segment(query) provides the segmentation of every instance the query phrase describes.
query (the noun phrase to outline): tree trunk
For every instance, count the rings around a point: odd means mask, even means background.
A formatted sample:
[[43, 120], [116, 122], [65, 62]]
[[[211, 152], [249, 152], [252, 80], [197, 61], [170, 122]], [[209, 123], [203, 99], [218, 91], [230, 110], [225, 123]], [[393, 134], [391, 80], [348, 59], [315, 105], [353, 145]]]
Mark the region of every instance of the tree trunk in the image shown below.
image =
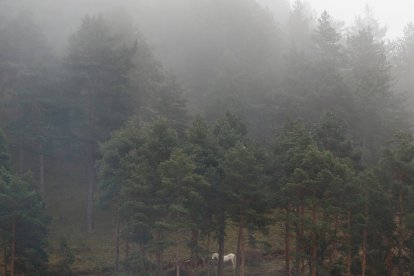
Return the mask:
[[14, 270], [15, 256], [16, 238], [16, 220], [14, 215], [12, 218], [12, 237], [11, 254], [11, 262], [10, 267], [11, 273], [10, 271], [10, 276], [14, 276]]
[[246, 222], [245, 214], [244, 211], [241, 211], [240, 214], [239, 228], [238, 241], [238, 246], [237, 250], [236, 263], [238, 274], [240, 276], [244, 276], [245, 272], [245, 259], [244, 238], [244, 230]]
[[6, 233], [4, 233], [3, 238], [4, 241], [3, 246], [3, 255], [4, 253], [3, 257], [4, 271], [4, 275], [7, 275], [8, 274], [7, 267], [7, 242]]
[[403, 219], [403, 209], [402, 205], [403, 201], [403, 194], [401, 190], [399, 193], [399, 201], [398, 228], [398, 253], [399, 263], [398, 272], [398, 276], [403, 276], [404, 266], [403, 252], [404, 238]]
[[94, 226], [94, 207], [95, 185], [95, 161], [91, 152], [89, 158], [90, 158], [88, 166], [88, 178], [89, 176], [88, 184], [87, 205], [87, 229], [89, 233], [93, 232]]
[[333, 232], [335, 236], [332, 240], [331, 238], [330, 241], [332, 244], [332, 250], [331, 254], [328, 255], [328, 270], [331, 271], [333, 266], [335, 255], [336, 257], [337, 247], [337, 241], [339, 226], [339, 214], [335, 214], [334, 219], [334, 230]]
[[180, 276], [180, 267], [178, 262], [177, 261], [176, 268], [176, 276]]
[[127, 235], [126, 239], [125, 250], [125, 258], [128, 259], [129, 257], [129, 238]]
[[348, 246], [347, 263], [347, 276], [351, 276], [351, 211], [349, 207], [348, 210], [347, 224], [348, 232]]
[[19, 176], [23, 176], [24, 172], [24, 139], [23, 135], [22, 135], [19, 140], [18, 150], [19, 154]]
[[223, 276], [224, 274], [223, 258], [224, 254], [224, 246], [225, 226], [225, 216], [224, 211], [220, 211], [219, 228], [219, 235], [218, 240], [219, 250], [218, 255], [219, 253], [218, 265], [217, 272], [217, 276]]
[[288, 206], [286, 209], [286, 213], [285, 232], [285, 266], [286, 274], [289, 276], [291, 275], [290, 268], [290, 209]]
[[[157, 272], [157, 276], [162, 276], [162, 250], [158, 248], [156, 252], [156, 258]], [[155, 240], [159, 242], [161, 239], [161, 231], [159, 230], [157, 230], [156, 238], [157, 239]]]
[[198, 257], [199, 254], [198, 249], [198, 229], [199, 228], [195, 227], [190, 231], [192, 231], [192, 235], [191, 239], [192, 243], [191, 254], [192, 258], [197, 257]]
[[199, 239], [199, 231], [197, 226], [192, 229], [192, 238], [193, 248], [192, 257], [191, 259], [194, 263], [195, 271], [195, 275], [198, 275], [198, 271], [199, 265], [198, 266], [199, 254], [199, 244], [198, 246]]
[[[312, 255], [311, 272], [312, 276], [316, 276], [317, 274], [317, 267], [318, 257], [317, 253], [318, 245], [318, 235], [316, 231], [314, 230], [312, 233]], [[316, 206], [315, 205], [312, 209], [312, 220], [315, 227], [316, 227], [317, 223], [318, 223]]]
[[120, 246], [120, 223], [119, 208], [121, 207], [118, 207], [117, 214], [117, 222], [116, 239], [116, 248], [115, 265], [115, 272], [118, 273], [119, 271], [119, 264]]
[[[176, 276], [180, 276], [180, 272], [179, 257], [179, 253], [178, 242], [176, 245], [175, 251], [175, 255], [176, 271]], [[177, 236], [178, 238], [178, 231], [176, 231]]]
[[[210, 248], [210, 232], [208, 232], [207, 235], [207, 252], [211, 253]], [[207, 276], [210, 276], [210, 267], [209, 262], [211, 262], [211, 256], [212, 255], [208, 256], [207, 265]]]
[[361, 260], [362, 266], [362, 276], [365, 276], [366, 266], [366, 262], [367, 244], [367, 234], [368, 234], [367, 230], [368, 212], [368, 193], [369, 192], [365, 191], [365, 199], [364, 208], [365, 224], [362, 237], [362, 262]]
[[386, 276], [392, 276], [393, 268], [393, 261], [392, 263], [393, 255], [392, 250], [391, 248], [387, 250], [387, 252], [384, 263], [385, 263], [386, 272]]
[[[305, 216], [303, 199], [301, 199], [300, 214], [300, 239], [302, 243], [300, 245], [300, 253], [303, 257], [304, 254], [305, 256], [305, 248], [303, 243], [304, 235], [304, 218]], [[305, 275], [305, 260], [302, 256], [301, 258], [301, 275]]]
[[44, 169], [44, 160], [43, 147], [40, 148], [39, 159], [39, 186], [40, 192], [43, 196], [45, 192]]
[[363, 231], [363, 242], [362, 247], [363, 245], [362, 252], [362, 276], [365, 276], [366, 266], [366, 261], [367, 243], [367, 231], [366, 227]]
[[295, 224], [296, 230], [295, 252], [295, 273], [296, 275], [300, 275], [301, 269], [301, 252], [301, 222], [299, 221], [300, 215], [300, 206], [298, 206], [296, 211], [297, 215], [297, 220]]

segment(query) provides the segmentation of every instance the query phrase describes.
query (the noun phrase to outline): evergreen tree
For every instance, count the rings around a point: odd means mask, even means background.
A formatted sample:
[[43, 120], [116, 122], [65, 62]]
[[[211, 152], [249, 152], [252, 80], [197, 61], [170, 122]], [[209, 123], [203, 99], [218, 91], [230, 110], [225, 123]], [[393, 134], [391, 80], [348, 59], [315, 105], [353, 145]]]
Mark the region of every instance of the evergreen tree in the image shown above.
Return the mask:
[[[361, 188], [357, 178], [362, 168], [360, 162], [360, 154], [353, 148], [353, 144], [349, 138], [349, 134], [345, 125], [344, 121], [340, 119], [338, 115], [333, 113], [326, 113], [319, 124], [314, 127], [314, 138], [319, 149], [325, 151], [329, 152], [340, 160], [348, 167], [348, 178], [342, 183], [338, 183], [332, 186], [328, 193], [330, 195], [326, 199], [328, 206], [325, 213], [326, 220], [331, 222], [331, 228], [327, 233], [327, 237], [323, 254], [328, 256], [329, 261], [328, 271], [346, 272], [348, 276], [355, 272], [351, 271], [352, 261], [360, 248], [361, 224], [362, 207]], [[333, 257], [338, 251], [346, 257], [344, 263], [333, 263], [336, 261]], [[340, 236], [346, 233], [344, 239]]]
[[400, 38], [392, 44], [394, 48], [391, 54], [391, 58], [394, 79], [395, 79], [393, 87], [398, 94], [402, 95], [401, 97], [409, 108], [413, 105], [412, 90], [413, 85], [414, 85], [412, 77], [414, 73], [414, 23], [409, 23], [404, 27], [403, 37]]
[[341, 38], [341, 36], [334, 27], [332, 19], [328, 12], [324, 11], [318, 19], [318, 23], [313, 37], [316, 43], [317, 48], [319, 56], [326, 62], [327, 70], [332, 69], [336, 67], [340, 61], [341, 55], [341, 47], [339, 43]]
[[[31, 184], [25, 179], [13, 175], [8, 169], [8, 165], [2, 162], [0, 170], [0, 232], [3, 238], [3, 247], [4, 275], [16, 275], [20, 274], [29, 275], [44, 275], [47, 271], [48, 256], [46, 250], [47, 227], [48, 219], [44, 212], [44, 205], [42, 199], [33, 189]], [[0, 141], [4, 143], [4, 138], [2, 134]], [[6, 157], [4, 150], [1, 155]], [[0, 147], [4, 149], [4, 144], [2, 143]]]
[[293, 5], [288, 21], [287, 28], [288, 26], [288, 33], [290, 37], [291, 48], [293, 48], [301, 52], [307, 52], [312, 49], [311, 38], [311, 18], [308, 13], [305, 7], [303, 2], [299, 0], [296, 0]]
[[208, 257], [210, 257], [211, 248], [210, 247], [210, 235], [213, 230], [215, 230], [213, 226], [213, 214], [214, 206], [209, 202], [214, 194], [213, 192], [212, 185], [217, 179], [218, 168], [220, 160], [219, 157], [220, 148], [217, 140], [214, 136], [211, 129], [200, 115], [193, 120], [192, 126], [188, 129], [187, 138], [186, 149], [193, 158], [196, 165], [196, 173], [202, 176], [204, 180], [208, 183], [208, 186], [198, 192], [203, 194], [198, 200], [191, 202], [190, 214], [191, 220], [194, 224], [192, 243], [191, 247], [194, 255], [194, 250], [197, 252], [200, 247], [198, 244], [198, 231], [200, 230], [203, 235], [207, 236], [207, 246], [205, 249], [204, 253], [208, 253]]
[[349, 137], [350, 135], [349, 130], [344, 120], [341, 119], [338, 114], [329, 112], [324, 114], [319, 123], [314, 127], [313, 134], [315, 140], [319, 149], [324, 150], [331, 152], [335, 156], [341, 158], [347, 158], [351, 160], [357, 168], [360, 167], [360, 156], [359, 152], [354, 149], [354, 146]]
[[384, 152], [381, 162], [381, 170], [384, 181], [385, 188], [389, 193], [392, 206], [393, 215], [395, 224], [393, 232], [394, 238], [388, 237], [389, 242], [387, 252], [391, 256], [387, 256], [386, 269], [388, 273], [392, 273], [393, 267], [397, 267], [398, 275], [405, 275], [408, 271], [408, 264], [412, 261], [410, 257], [412, 254], [408, 244], [412, 244], [410, 232], [413, 230], [407, 226], [407, 219], [413, 216], [413, 209], [410, 208], [412, 204], [407, 204], [407, 200], [413, 193], [413, 188], [412, 183], [414, 175], [414, 148], [413, 139], [410, 134], [400, 133], [395, 136], [394, 140], [387, 148]]
[[217, 121], [214, 127], [213, 132], [219, 146], [218, 157], [218, 166], [214, 172], [214, 177], [211, 183], [212, 187], [211, 200], [210, 202], [214, 207], [213, 211], [217, 227], [216, 232], [217, 230], [218, 245], [219, 249], [218, 252], [219, 256], [217, 272], [218, 275], [223, 275], [223, 268], [224, 244], [226, 221], [229, 215], [230, 210], [227, 203], [231, 192], [227, 189], [223, 182], [225, 178], [223, 163], [226, 153], [239, 143], [243, 143], [246, 139], [247, 132], [247, 128], [239, 118], [228, 111], [223, 118]]
[[314, 84], [309, 93], [304, 100], [309, 104], [310, 113], [323, 112], [315, 115], [320, 118], [323, 113], [333, 111], [340, 114], [345, 117], [352, 112], [352, 98], [348, 87], [343, 77], [342, 72], [344, 68], [344, 60], [345, 62], [344, 50], [340, 42], [341, 34], [335, 29], [333, 20], [325, 10], [318, 19], [318, 24], [313, 35], [313, 40], [315, 44], [315, 61], [313, 78], [316, 79], [310, 85]]
[[[200, 257], [199, 254], [200, 249], [198, 245], [198, 228], [201, 224], [199, 211], [204, 211], [205, 205], [205, 198], [206, 192], [209, 188], [209, 185], [202, 176], [196, 173], [196, 164], [191, 157], [184, 153], [181, 149], [173, 150], [170, 158], [160, 164], [160, 170], [162, 185], [162, 189], [158, 191], [158, 195], [164, 198], [164, 207], [168, 217], [167, 222], [170, 226], [170, 233], [175, 230], [177, 234], [189, 228], [192, 232], [192, 236], [188, 243], [192, 253], [190, 260], [197, 262]], [[177, 270], [179, 272], [179, 262], [180, 258], [178, 248], [181, 242], [174, 242], [177, 249], [175, 255]]]
[[25, 156], [27, 154], [32, 156], [34, 150], [39, 157], [36, 171], [39, 171], [39, 190], [44, 193], [44, 155], [51, 147], [58, 135], [51, 130], [58, 128], [52, 115], [56, 115], [59, 108], [55, 96], [55, 81], [57, 74], [51, 71], [56, 69], [56, 64], [50, 47], [46, 41], [46, 37], [40, 30], [31, 14], [26, 11], [18, 14], [0, 27], [0, 37], [3, 42], [0, 48], [0, 69], [2, 76], [2, 95], [1, 100], [3, 108], [1, 113], [3, 126], [9, 138], [12, 149], [12, 155], [17, 162], [19, 174], [22, 175], [25, 170], [31, 167]]
[[[169, 207], [177, 203], [178, 197], [173, 197], [169, 200], [163, 196], [174, 195], [172, 189], [177, 188], [167, 185], [168, 179], [166, 169], [171, 156], [178, 144], [177, 134], [165, 120], [159, 119], [146, 128], [138, 128], [132, 123], [114, 135], [102, 148], [103, 158], [99, 163], [101, 182], [104, 189], [103, 199], [117, 199], [120, 218], [124, 224], [122, 231], [128, 245], [129, 241], [137, 243], [139, 247], [140, 263], [134, 268], [130, 266], [130, 272], [143, 272], [149, 264], [147, 258], [147, 252], [152, 252], [156, 254], [157, 273], [161, 275], [163, 264], [163, 251], [172, 244], [166, 235], [172, 228], [170, 217], [171, 213]], [[132, 264], [127, 255], [127, 267]], [[162, 163], [165, 168], [161, 169]], [[119, 260], [117, 257], [116, 264]]]
[[93, 215], [95, 191], [95, 162], [98, 152], [98, 143], [107, 139], [110, 132], [120, 127], [132, 113], [132, 97], [127, 74], [132, 71], [131, 57], [136, 49], [132, 46], [126, 47], [120, 47], [108, 28], [103, 18], [99, 17], [85, 17], [78, 31], [71, 38], [69, 52], [66, 58], [66, 66], [68, 77], [68, 99], [72, 102], [78, 116], [75, 121], [74, 131], [82, 145], [88, 164], [88, 172], [89, 178], [87, 202], [87, 231], [93, 231]]
[[264, 214], [265, 210], [265, 199], [267, 198], [262, 177], [263, 168], [255, 154], [255, 150], [252, 145], [246, 145], [240, 142], [227, 151], [224, 157], [223, 164], [223, 173], [224, 175], [222, 192], [226, 194], [227, 202], [227, 207], [231, 216], [237, 221], [239, 228], [238, 234], [237, 259], [238, 275], [245, 276], [245, 229], [251, 223], [257, 223]]
[[387, 190], [381, 181], [383, 180], [381, 173], [378, 169], [371, 169], [363, 173], [360, 178], [361, 187], [363, 199], [363, 211], [361, 246], [361, 275], [381, 274], [386, 275], [389, 271], [389, 265], [392, 264], [392, 256], [389, 250], [391, 243], [390, 237], [393, 236], [394, 227], [392, 205], [392, 200]]
[[[285, 212], [283, 217], [285, 226], [285, 267], [286, 273], [291, 273], [291, 262], [294, 263], [294, 270], [298, 272], [302, 271], [304, 254], [304, 234], [303, 230], [304, 214], [304, 194], [302, 189], [290, 181], [296, 167], [303, 158], [305, 151], [313, 142], [309, 132], [300, 121], [287, 121], [277, 133], [276, 131], [272, 149], [273, 149], [272, 156], [273, 161], [270, 166], [270, 172], [272, 176], [273, 189], [278, 204], [273, 205]], [[291, 248], [291, 229], [292, 223], [295, 229], [295, 247], [293, 255]], [[295, 259], [293, 262], [291, 260], [292, 254]]]
[[122, 228], [125, 223], [125, 217], [120, 214], [124, 194], [122, 192], [128, 180], [127, 177], [130, 169], [125, 161], [131, 153], [142, 147], [144, 140], [141, 129], [135, 121], [130, 121], [122, 128], [112, 134], [110, 139], [101, 145], [100, 150], [101, 159], [99, 159], [97, 163], [98, 175], [100, 186], [100, 202], [103, 207], [115, 206], [117, 212], [116, 237], [115, 271], [119, 272], [120, 256], [120, 243]]
[[351, 36], [357, 36], [360, 31], [364, 29], [368, 30], [369, 29], [373, 35], [373, 39], [377, 42], [381, 41], [385, 36], [387, 32], [388, 28], [387, 26], [381, 26], [377, 19], [375, 19], [371, 7], [367, 4], [364, 8], [364, 12], [362, 16], [355, 17], [355, 21], [353, 25], [349, 28], [349, 32]]
[[[305, 268], [305, 258], [311, 262], [310, 270], [313, 275], [320, 273], [331, 273], [337, 264], [345, 266], [331, 256], [342, 250], [338, 246], [338, 237], [347, 232], [347, 240], [342, 242], [342, 246], [347, 247], [351, 239], [350, 226], [350, 212], [355, 210], [356, 206], [351, 204], [357, 202], [358, 189], [353, 180], [354, 166], [351, 160], [337, 157], [323, 147], [328, 147], [326, 142], [330, 140], [332, 144], [341, 145], [337, 143], [332, 143], [334, 139], [344, 142], [342, 137], [334, 136], [328, 131], [322, 134], [321, 130], [317, 131], [318, 135], [323, 139], [314, 141], [308, 130], [298, 122], [291, 122], [286, 124], [276, 136], [274, 146], [274, 160], [272, 172], [275, 184], [273, 189], [279, 194], [278, 199], [281, 203], [278, 207], [283, 210], [282, 218], [285, 225], [285, 266], [287, 273], [291, 273], [291, 224], [294, 224], [296, 235], [294, 270], [303, 272]], [[346, 191], [350, 196], [339, 200], [340, 195]], [[348, 257], [348, 272], [350, 265], [350, 257]], [[349, 250], [342, 251], [349, 255]], [[320, 150], [315, 146], [321, 145]], [[347, 220], [348, 224], [343, 225]], [[322, 265], [326, 262], [327, 266]]]
[[364, 29], [356, 36], [349, 38], [348, 45], [351, 73], [349, 77], [349, 81], [355, 104], [355, 112], [354, 117], [349, 118], [358, 123], [353, 127], [354, 137], [356, 137], [363, 150], [362, 160], [365, 164], [372, 163], [378, 159], [378, 147], [390, 136], [386, 133], [394, 132], [396, 128], [403, 127], [404, 122], [398, 118], [405, 112], [390, 92], [390, 67], [385, 55], [383, 44], [375, 41], [369, 29]]

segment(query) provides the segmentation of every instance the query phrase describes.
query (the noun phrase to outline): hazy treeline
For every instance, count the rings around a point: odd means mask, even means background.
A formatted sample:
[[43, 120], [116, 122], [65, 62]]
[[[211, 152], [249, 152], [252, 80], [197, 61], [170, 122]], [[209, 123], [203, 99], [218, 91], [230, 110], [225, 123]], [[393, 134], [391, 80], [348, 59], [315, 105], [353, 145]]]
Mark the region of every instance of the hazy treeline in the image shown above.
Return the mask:
[[[408, 23], [399, 39], [386, 40], [386, 28], [378, 22], [368, 8], [348, 27], [325, 12], [315, 15], [308, 4], [276, 1], [268, 10], [252, 0], [182, 0], [156, 1], [125, 1], [116, 5], [113, 1], [81, 1], [77, 10], [77, 3], [45, 1], [38, 5], [28, 1], [0, 1], [0, 123], [6, 138], [1, 140], [0, 226], [3, 274], [69, 273], [74, 260], [66, 243], [61, 243], [61, 262], [48, 267], [46, 244], [48, 219], [44, 214], [44, 205], [52, 195], [45, 190], [56, 183], [45, 183], [48, 163], [66, 160], [87, 165], [79, 174], [84, 174], [87, 185], [85, 199], [86, 231], [93, 233], [97, 201], [117, 212], [116, 262], [110, 269], [135, 274], [150, 271], [162, 275], [165, 268], [163, 253], [175, 247], [172, 235], [184, 229], [190, 231], [189, 250], [191, 258], [206, 257], [211, 250], [200, 243], [214, 237], [220, 256], [224, 253], [226, 224], [232, 219], [238, 227], [238, 274], [244, 276], [246, 228], [253, 232], [277, 223], [285, 225], [285, 271], [291, 275], [309, 270], [312, 275], [405, 274], [412, 272], [412, 198], [413, 144], [412, 138], [414, 25]], [[119, 256], [120, 239], [138, 246], [135, 253], [121, 261]], [[219, 261], [217, 272], [223, 276], [223, 262]], [[181, 257], [177, 248], [176, 267]]]

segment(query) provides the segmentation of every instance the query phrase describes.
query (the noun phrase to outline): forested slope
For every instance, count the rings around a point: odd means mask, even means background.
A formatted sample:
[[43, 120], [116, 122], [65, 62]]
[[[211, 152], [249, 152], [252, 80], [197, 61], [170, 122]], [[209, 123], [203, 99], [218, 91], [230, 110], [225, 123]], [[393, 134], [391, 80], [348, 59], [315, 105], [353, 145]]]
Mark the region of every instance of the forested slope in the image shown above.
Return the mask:
[[[0, 125], [4, 133], [0, 138], [0, 216], [1, 274], [10, 275], [169, 275], [198, 273], [202, 275], [231, 275], [232, 267], [220, 257], [232, 251], [237, 256], [236, 275], [408, 275], [413, 273], [413, 203], [414, 142], [412, 137], [414, 30], [413, 23], [407, 24], [400, 38], [388, 40], [384, 28], [368, 10], [348, 27], [325, 12], [314, 17], [308, 6], [296, 0], [288, 10], [286, 2], [279, 0], [280, 14], [273, 14], [252, 0], [207, 1], [177, 0], [169, 3], [159, 0], [134, 6], [127, 12], [117, 10], [99, 14], [86, 14], [64, 43], [53, 41], [37, 11], [20, 11], [9, 1], [0, 4]], [[210, 261], [212, 252], [219, 252], [219, 261]]]

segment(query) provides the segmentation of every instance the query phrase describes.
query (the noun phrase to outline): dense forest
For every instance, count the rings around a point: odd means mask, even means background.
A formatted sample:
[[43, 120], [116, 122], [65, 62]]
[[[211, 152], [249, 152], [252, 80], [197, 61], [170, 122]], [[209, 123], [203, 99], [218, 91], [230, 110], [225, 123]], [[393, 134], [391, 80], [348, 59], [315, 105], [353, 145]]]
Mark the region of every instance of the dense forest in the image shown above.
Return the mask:
[[[414, 141], [413, 137], [414, 103], [414, 23], [408, 23], [399, 37], [391, 39], [368, 5], [351, 25], [332, 17], [326, 10], [316, 15], [308, 2], [275, 0], [271, 9], [253, 0], [175, 0], [131, 1], [129, 10], [109, 6], [108, 10], [97, 12], [90, 7], [75, 11], [69, 3], [60, 5], [68, 16], [60, 16], [55, 1], [45, 1], [43, 10], [24, 2], [3, 0], [0, 7], [0, 275], [155, 275], [264, 275], [414, 275]], [[229, 253], [235, 254], [235, 261], [229, 260]]]

